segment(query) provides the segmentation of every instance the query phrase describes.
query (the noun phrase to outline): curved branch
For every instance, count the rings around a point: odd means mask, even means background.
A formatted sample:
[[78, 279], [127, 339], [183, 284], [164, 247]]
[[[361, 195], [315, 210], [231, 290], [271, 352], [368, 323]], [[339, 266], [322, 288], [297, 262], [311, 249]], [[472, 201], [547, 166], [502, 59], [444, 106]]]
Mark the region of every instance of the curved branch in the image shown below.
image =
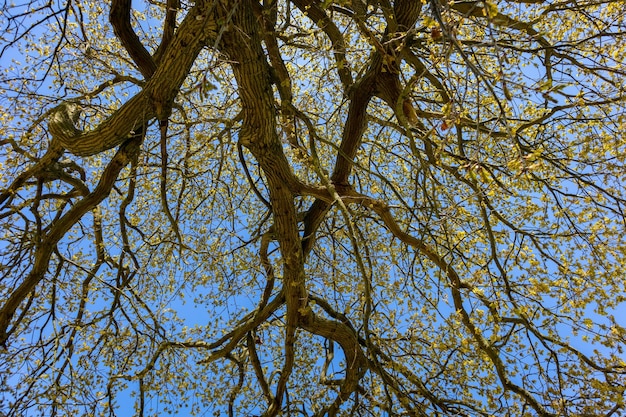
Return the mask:
[[228, 403], [228, 413], [229, 417], [234, 417], [234, 403], [236, 399], [238, 393], [240, 392], [244, 382], [245, 376], [245, 370], [243, 362], [239, 359], [234, 356], [233, 354], [229, 353], [225, 357], [233, 362], [237, 365], [239, 376], [237, 384], [231, 391], [229, 394]]
[[[385, 101], [395, 111], [400, 108], [403, 114], [398, 114], [399, 119], [405, 118], [412, 123], [418, 122], [415, 110], [411, 102], [407, 99], [398, 106], [398, 102], [401, 98], [402, 88], [397, 70], [399, 65], [400, 57], [393, 48], [395, 41], [386, 42], [391, 30], [399, 26], [405, 29], [412, 27], [418, 19], [421, 12], [421, 3], [410, 0], [404, 0], [394, 3], [394, 11], [397, 21], [389, 23], [382, 43], [374, 38], [370, 40], [379, 46], [373, 52], [370, 65], [365, 75], [350, 88], [349, 93], [350, 104], [340, 144], [331, 178], [333, 184], [342, 188], [349, 187], [348, 179], [352, 170], [354, 159], [361, 144], [362, 136], [367, 126], [367, 108], [372, 98], [376, 96]], [[309, 209], [306, 215], [304, 223], [305, 238], [303, 245], [305, 254], [309, 252], [315, 240], [315, 234], [330, 206], [325, 202], [316, 200]], [[354, 17], [358, 22], [360, 27], [364, 26], [357, 12]], [[309, 127], [310, 134], [314, 134]]]
[[269, 403], [270, 403], [274, 400], [270, 391], [269, 385], [264, 375], [261, 363], [259, 359], [255, 344], [256, 342], [253, 336], [252, 332], [248, 332], [246, 342], [248, 351], [250, 355], [250, 361], [251, 363], [264, 395]]
[[345, 402], [358, 388], [358, 383], [368, 369], [367, 360], [360, 345], [356, 332], [346, 324], [341, 322], [323, 318], [310, 311], [308, 319], [302, 326], [303, 329], [312, 333], [337, 342], [341, 347], [344, 353], [346, 366], [345, 378], [341, 386], [339, 394], [327, 411], [327, 415], [332, 416], [336, 415], [339, 411], [341, 404]]
[[346, 50], [344, 38], [339, 29], [322, 8], [318, 1], [311, 0], [291, 0], [299, 8], [301, 12], [305, 14], [321, 29], [325, 32], [332, 44], [336, 62], [336, 66], [339, 77], [344, 87], [344, 91], [348, 91], [353, 86], [353, 81], [350, 67], [346, 57]]
[[130, 21], [132, 0], [113, 0], [111, 4], [109, 18], [114, 30], [114, 33], [135, 63], [145, 79], [150, 79], [156, 70], [156, 64], [150, 54], [141, 42], [133, 29]]
[[161, 42], [154, 54], [154, 60], [158, 65], [164, 53], [170, 45], [175, 33], [176, 25], [176, 19], [178, 11], [180, 7], [180, 0], [167, 0], [166, 7], [164, 24], [163, 25], [163, 32]]
[[392, 215], [389, 207], [385, 203], [351, 190], [348, 194], [341, 196], [345, 202], [357, 203], [377, 213], [392, 234], [405, 243], [415, 248], [432, 262], [448, 277], [454, 305], [457, 312], [461, 317], [462, 322], [480, 349], [488, 356], [494, 367], [504, 389], [512, 391], [527, 401], [540, 416], [548, 417], [555, 416], [546, 410], [527, 390], [511, 381], [506, 371], [505, 366], [496, 349], [486, 341], [472, 321], [463, 304], [463, 298], [460, 290], [466, 287], [453, 267], [433, 249], [423, 241], [401, 230]]
[[[0, 345], [5, 347], [12, 330], [8, 330], [14, 315], [19, 306], [34, 289], [44, 276], [47, 270], [50, 258], [57, 244], [69, 229], [81, 219], [83, 215], [92, 210], [108, 196], [121, 171], [134, 157], [139, 150], [143, 137], [137, 136], [123, 144], [104, 170], [99, 182], [94, 191], [78, 202], [60, 218], [52, 224], [50, 229], [44, 236], [36, 251], [32, 270], [15, 291], [13, 291], [8, 299], [0, 309]], [[14, 330], [20, 323], [13, 323]]]
[[217, 38], [217, 20], [212, 5], [203, 2], [193, 7], [182, 22], [170, 47], [166, 52], [161, 63], [143, 89], [129, 100], [112, 115], [91, 131], [82, 132], [77, 127], [51, 131], [53, 137], [69, 152], [78, 156], [94, 155], [116, 147], [137, 133], [138, 129], [156, 117], [161, 116], [177, 96], [181, 86], [196, 58], [206, 43]]

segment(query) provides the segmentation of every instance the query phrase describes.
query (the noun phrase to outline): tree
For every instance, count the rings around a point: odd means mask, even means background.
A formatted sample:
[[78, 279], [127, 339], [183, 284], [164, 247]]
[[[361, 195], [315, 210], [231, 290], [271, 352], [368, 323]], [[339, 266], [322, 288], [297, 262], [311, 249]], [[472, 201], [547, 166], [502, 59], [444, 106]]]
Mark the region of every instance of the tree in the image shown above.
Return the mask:
[[625, 82], [626, 24], [622, 0], [582, 1], [307, 0], [85, 1], [48, 2], [31, 0], [18, 5], [3, 3], [0, 213], [0, 336], [1, 414], [6, 416], [53, 415], [130, 415], [128, 403], [139, 416], [184, 412], [197, 415], [614, 416], [623, 415], [626, 380], [624, 308], [626, 297], [626, 196]]

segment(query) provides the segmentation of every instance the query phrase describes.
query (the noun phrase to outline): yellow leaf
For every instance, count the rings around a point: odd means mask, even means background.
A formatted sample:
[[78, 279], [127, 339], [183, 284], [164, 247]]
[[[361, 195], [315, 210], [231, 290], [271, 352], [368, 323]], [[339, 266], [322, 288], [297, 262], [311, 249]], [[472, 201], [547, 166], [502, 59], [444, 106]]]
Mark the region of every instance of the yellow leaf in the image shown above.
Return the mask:
[[498, 10], [497, 5], [491, 2], [487, 1], [486, 3], [485, 1], [485, 8], [483, 9], [483, 13], [490, 18], [495, 18], [498, 14]]

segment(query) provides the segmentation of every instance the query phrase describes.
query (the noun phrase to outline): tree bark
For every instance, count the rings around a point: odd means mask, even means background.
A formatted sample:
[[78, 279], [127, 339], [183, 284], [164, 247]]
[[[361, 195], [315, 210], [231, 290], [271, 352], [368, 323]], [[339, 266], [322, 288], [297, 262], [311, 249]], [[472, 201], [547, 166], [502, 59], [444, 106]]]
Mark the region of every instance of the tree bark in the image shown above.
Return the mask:
[[[69, 152], [78, 156], [86, 156], [95, 155], [118, 146], [135, 134], [141, 126], [146, 125], [154, 118], [163, 114], [165, 109], [171, 106], [199, 53], [207, 43], [212, 44], [218, 39], [218, 25], [211, 2], [199, 2], [189, 12], [181, 24], [150, 79], [142, 90], [129, 100], [111, 116], [92, 130], [84, 132], [78, 130], [71, 135], [57, 134], [52, 136]], [[145, 67], [142, 72], [150, 73]]]

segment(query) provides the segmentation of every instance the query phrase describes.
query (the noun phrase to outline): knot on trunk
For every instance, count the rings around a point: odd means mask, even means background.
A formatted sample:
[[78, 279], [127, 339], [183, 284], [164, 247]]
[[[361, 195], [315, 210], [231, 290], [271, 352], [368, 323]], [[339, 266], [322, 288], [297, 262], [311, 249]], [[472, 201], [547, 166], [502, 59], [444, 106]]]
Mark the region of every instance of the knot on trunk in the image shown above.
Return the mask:
[[77, 103], [67, 102], [61, 104], [53, 111], [48, 124], [48, 129], [53, 138], [64, 144], [72, 141], [76, 137], [82, 134], [82, 131], [77, 128], [76, 125], [82, 112], [82, 107]]

